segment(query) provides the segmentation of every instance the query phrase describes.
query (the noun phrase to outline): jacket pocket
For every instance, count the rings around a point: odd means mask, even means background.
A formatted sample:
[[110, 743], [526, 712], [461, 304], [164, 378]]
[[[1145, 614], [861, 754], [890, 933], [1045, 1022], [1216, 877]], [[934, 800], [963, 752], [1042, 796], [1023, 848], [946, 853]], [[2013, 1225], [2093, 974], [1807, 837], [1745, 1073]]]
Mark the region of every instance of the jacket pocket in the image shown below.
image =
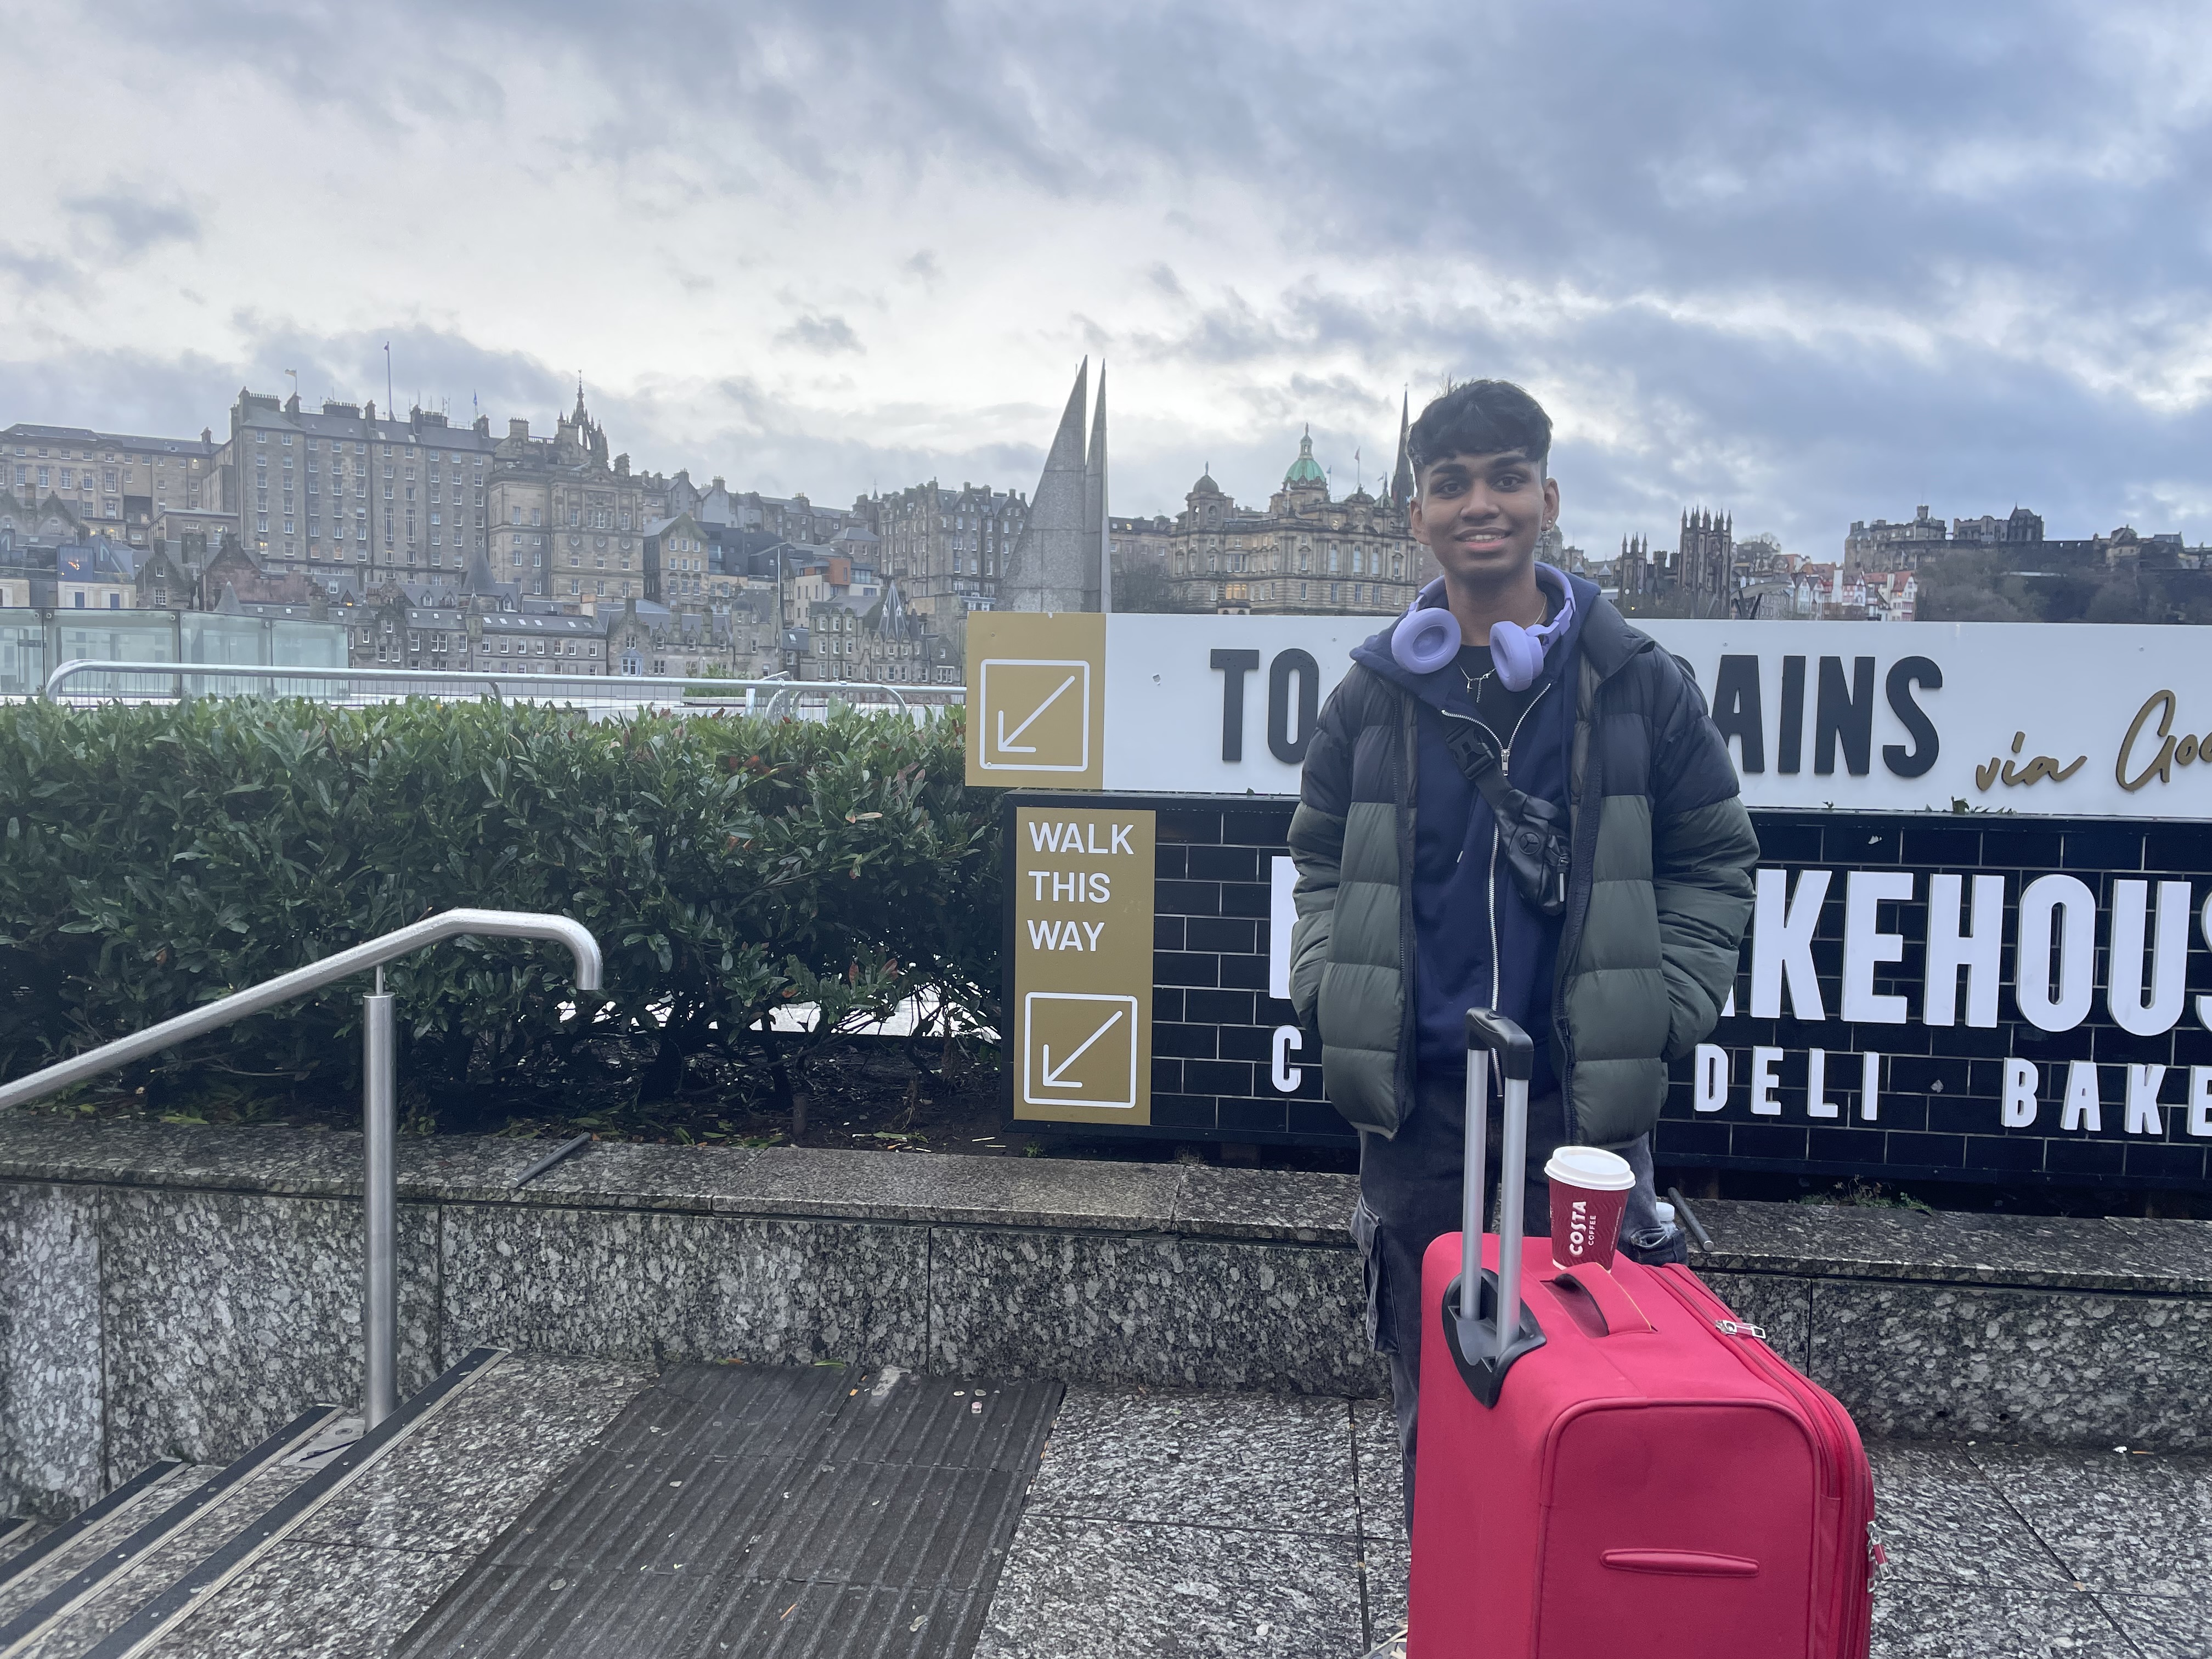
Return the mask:
[[1363, 1198], [1357, 1201], [1351, 1223], [1352, 1234], [1362, 1258], [1366, 1297], [1365, 1325], [1370, 1347], [1378, 1353], [1389, 1354], [1396, 1352], [1395, 1325], [1391, 1316], [1388, 1278], [1382, 1255], [1382, 1246], [1379, 1235], [1379, 1218]]

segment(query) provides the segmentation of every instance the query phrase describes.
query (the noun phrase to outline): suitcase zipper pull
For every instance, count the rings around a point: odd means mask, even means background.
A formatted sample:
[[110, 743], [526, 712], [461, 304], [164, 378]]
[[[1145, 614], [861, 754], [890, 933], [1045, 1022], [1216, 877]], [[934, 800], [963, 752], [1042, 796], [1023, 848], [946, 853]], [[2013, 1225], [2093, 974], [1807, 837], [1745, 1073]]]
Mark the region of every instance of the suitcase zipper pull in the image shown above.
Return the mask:
[[1768, 1334], [1763, 1328], [1752, 1323], [1729, 1319], [1716, 1321], [1716, 1328], [1723, 1335], [1748, 1337], [1764, 1340]]
[[1867, 1523], [1868, 1559], [1869, 1566], [1867, 1588], [1869, 1594], [1875, 1589], [1879, 1572], [1890, 1564], [1886, 1550], [1876, 1535], [1874, 1522], [1870, 1521]]

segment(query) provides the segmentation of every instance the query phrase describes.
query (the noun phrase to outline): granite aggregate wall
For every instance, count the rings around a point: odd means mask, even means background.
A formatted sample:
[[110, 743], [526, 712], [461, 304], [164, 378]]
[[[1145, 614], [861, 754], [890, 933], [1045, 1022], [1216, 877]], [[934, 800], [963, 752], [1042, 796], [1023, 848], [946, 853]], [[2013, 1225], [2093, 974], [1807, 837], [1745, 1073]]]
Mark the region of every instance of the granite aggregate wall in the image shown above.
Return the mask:
[[[401, 1163], [401, 1386], [411, 1390], [477, 1344], [607, 1360], [887, 1364], [949, 1372], [1370, 1396], [1388, 1384], [1360, 1336], [1361, 1273], [1343, 1226], [1351, 1205], [1342, 1178], [1120, 1164], [781, 1150], [767, 1153], [622, 1146], [595, 1146], [519, 1191], [512, 1183], [543, 1148], [493, 1138], [403, 1143]], [[359, 1137], [343, 1134], [71, 1125], [16, 1115], [0, 1122], [0, 1511], [66, 1515], [161, 1455], [226, 1461], [313, 1401], [356, 1401], [361, 1372]]]
[[[1196, 1167], [776, 1149], [763, 1152], [595, 1146], [521, 1190], [513, 1182], [540, 1149], [526, 1142], [457, 1139], [407, 1143], [402, 1154], [402, 1386], [415, 1388], [476, 1343], [610, 1360], [892, 1364], [942, 1373], [1364, 1397], [1386, 1391], [1386, 1372], [1362, 1340], [1363, 1276], [1345, 1230], [1354, 1186], [1350, 1177]], [[157, 1455], [224, 1461], [313, 1401], [353, 1401], [360, 1374], [358, 1137], [75, 1125], [15, 1115], [0, 1122], [0, 1511], [66, 1515]], [[2212, 1424], [2195, 1407], [2212, 1364], [2212, 1224], [1717, 1202], [1698, 1206], [1716, 1242], [1693, 1265], [1782, 1353], [1836, 1392], [1868, 1433], [2212, 1451]]]

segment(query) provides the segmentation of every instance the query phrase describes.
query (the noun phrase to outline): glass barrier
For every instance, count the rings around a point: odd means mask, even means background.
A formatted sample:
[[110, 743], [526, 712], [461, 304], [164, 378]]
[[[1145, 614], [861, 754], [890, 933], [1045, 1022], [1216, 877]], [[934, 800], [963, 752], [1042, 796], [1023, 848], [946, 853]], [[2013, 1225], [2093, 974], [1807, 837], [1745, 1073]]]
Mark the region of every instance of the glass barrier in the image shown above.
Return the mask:
[[0, 611], [0, 696], [27, 696], [39, 695], [48, 671], [46, 623], [40, 613], [33, 610], [15, 609]]

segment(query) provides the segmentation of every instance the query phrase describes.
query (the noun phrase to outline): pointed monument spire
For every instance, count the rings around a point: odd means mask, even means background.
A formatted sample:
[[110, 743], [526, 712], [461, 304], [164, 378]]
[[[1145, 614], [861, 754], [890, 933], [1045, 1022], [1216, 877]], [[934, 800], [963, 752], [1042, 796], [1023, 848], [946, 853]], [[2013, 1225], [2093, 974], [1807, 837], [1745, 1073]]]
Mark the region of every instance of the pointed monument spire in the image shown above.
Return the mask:
[[1096, 576], [1086, 572], [1085, 611], [1111, 611], [1110, 540], [1107, 503], [1106, 367], [1102, 357], [1095, 409], [1090, 435], [1085, 475], [1085, 540], [1095, 564]]
[[1409, 392], [1401, 393], [1401, 421], [1396, 460], [1392, 477], [1391, 494], [1394, 505], [1402, 509], [1409, 506], [1414, 492], [1414, 479], [1410, 460], [1409, 444], [1410, 410]]
[[1087, 575], [1096, 568], [1097, 543], [1085, 541], [1088, 484], [1084, 422], [1088, 382], [1088, 356], [1079, 368], [1021, 532], [1000, 584], [1000, 608], [1034, 612], [1084, 610]]

